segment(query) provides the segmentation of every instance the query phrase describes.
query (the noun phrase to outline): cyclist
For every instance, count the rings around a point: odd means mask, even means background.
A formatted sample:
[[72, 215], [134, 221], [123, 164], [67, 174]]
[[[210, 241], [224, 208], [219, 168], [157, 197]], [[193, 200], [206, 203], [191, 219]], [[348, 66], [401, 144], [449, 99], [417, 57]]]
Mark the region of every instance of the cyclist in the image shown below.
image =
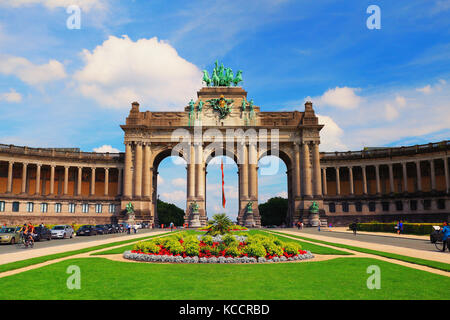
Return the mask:
[[34, 245], [34, 240], [33, 235], [35, 232], [35, 228], [30, 222], [28, 225], [28, 237], [32, 245]]

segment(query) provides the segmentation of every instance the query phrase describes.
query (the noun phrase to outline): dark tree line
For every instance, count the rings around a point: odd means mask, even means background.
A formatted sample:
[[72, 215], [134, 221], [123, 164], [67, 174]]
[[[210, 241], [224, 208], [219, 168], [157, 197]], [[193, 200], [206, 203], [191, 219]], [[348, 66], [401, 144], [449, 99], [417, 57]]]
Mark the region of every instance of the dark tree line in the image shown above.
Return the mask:
[[259, 207], [259, 211], [261, 218], [261, 224], [264, 226], [274, 225], [279, 226], [285, 223], [288, 207], [288, 200], [284, 198], [280, 197], [275, 197], [270, 199], [265, 203], [259, 204], [258, 209]]
[[184, 210], [183, 210], [175, 205], [170, 203], [168, 203], [158, 199], [157, 202], [157, 210], [159, 222], [161, 224], [168, 225], [172, 222], [173, 222], [175, 226], [182, 226], [184, 222]]

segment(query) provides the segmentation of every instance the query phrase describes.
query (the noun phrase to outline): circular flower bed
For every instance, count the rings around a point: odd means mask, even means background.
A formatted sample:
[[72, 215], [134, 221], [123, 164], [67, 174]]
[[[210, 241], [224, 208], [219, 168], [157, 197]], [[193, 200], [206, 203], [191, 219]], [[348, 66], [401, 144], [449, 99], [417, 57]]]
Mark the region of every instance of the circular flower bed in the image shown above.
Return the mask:
[[292, 261], [310, 259], [314, 257], [311, 252], [302, 250], [300, 244], [293, 242], [284, 242], [272, 236], [256, 235], [235, 235], [229, 234], [212, 237], [208, 235], [198, 236], [181, 233], [173, 236], [153, 239], [149, 241], [141, 241], [134, 245], [133, 250], [124, 252], [123, 257], [132, 260], [152, 262], [181, 263], [256, 263]]

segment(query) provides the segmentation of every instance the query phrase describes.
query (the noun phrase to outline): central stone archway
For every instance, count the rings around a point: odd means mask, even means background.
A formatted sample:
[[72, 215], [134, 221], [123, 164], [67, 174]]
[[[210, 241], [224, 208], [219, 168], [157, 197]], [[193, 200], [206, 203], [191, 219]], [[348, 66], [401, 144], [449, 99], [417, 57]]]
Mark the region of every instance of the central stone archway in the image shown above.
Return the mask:
[[124, 142], [126, 147], [124, 178], [124, 191], [120, 201], [123, 210], [130, 201], [135, 209], [136, 219], [156, 222], [156, 197], [154, 188], [157, 175], [156, 168], [160, 161], [170, 155], [180, 155], [186, 160], [187, 192], [185, 222], [191, 225], [193, 217], [192, 210], [198, 206], [198, 214], [201, 226], [206, 224], [206, 211], [205, 207], [206, 185], [205, 172], [207, 163], [211, 157], [224, 154], [235, 160], [238, 166], [239, 184], [239, 205], [238, 224], [259, 227], [261, 222], [258, 210], [258, 160], [265, 155], [276, 155], [284, 161], [288, 170], [288, 192], [289, 204], [288, 221], [294, 224], [301, 220], [306, 224], [317, 225], [318, 221], [317, 215], [310, 221], [309, 208], [315, 202], [319, 207], [319, 212], [323, 213], [323, 206], [320, 163], [319, 155], [320, 131], [323, 126], [319, 124], [311, 103], [306, 101], [304, 112], [261, 112], [258, 106], [253, 105], [253, 99], [247, 101], [247, 93], [242, 87], [203, 87], [197, 93], [197, 101], [191, 101], [182, 112], [141, 112], [139, 103], [133, 102], [125, 125], [121, 126], [125, 134]]

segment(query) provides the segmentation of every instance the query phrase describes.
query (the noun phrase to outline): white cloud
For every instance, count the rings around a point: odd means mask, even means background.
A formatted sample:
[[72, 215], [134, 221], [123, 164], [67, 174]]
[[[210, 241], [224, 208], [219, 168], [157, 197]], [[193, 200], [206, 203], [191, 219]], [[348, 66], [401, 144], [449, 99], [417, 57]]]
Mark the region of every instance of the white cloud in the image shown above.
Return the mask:
[[277, 197], [288, 198], [287, 192], [285, 191], [283, 191], [276, 194]]
[[186, 192], [182, 190], [173, 190], [175, 191], [168, 192], [164, 192], [160, 194], [160, 196], [161, 200], [168, 201], [181, 201], [186, 199]]
[[18, 103], [22, 101], [22, 95], [14, 90], [15, 89], [10, 89], [10, 92], [0, 93], [0, 101], [4, 100], [5, 101], [13, 103]]
[[397, 96], [395, 100], [396, 102], [399, 107], [403, 107], [406, 106], [406, 99], [402, 96]]
[[105, 9], [106, 5], [106, 1], [102, 0], [0, 0], [0, 6], [7, 6], [16, 8], [21, 7], [35, 5], [42, 5], [50, 9], [54, 9], [60, 7], [66, 8], [71, 5], [75, 5], [79, 6], [82, 10], [86, 11], [90, 11], [92, 9]]
[[391, 105], [392, 104], [387, 103], [385, 106], [385, 114], [386, 120], [391, 121], [395, 119], [399, 116], [399, 113], [396, 108]]
[[316, 116], [319, 118], [319, 123], [324, 125], [323, 129], [320, 131], [321, 141], [319, 147], [321, 151], [344, 151], [348, 150], [347, 146], [342, 142], [342, 138], [344, 132], [331, 117], [317, 114]]
[[0, 73], [7, 75], [13, 75], [17, 77], [27, 84], [35, 86], [40, 86], [46, 83], [62, 79], [67, 76], [63, 65], [58, 60], [51, 60], [46, 64], [37, 65], [22, 57], [6, 56], [0, 56]]
[[182, 178], [177, 178], [172, 180], [172, 185], [177, 186], [186, 186], [186, 179]]
[[337, 87], [327, 91], [320, 97], [313, 98], [313, 101], [319, 106], [329, 106], [338, 108], [343, 109], [355, 109], [360, 105], [363, 100], [364, 99], [355, 93], [362, 89], [357, 88], [341, 87]]
[[425, 87], [421, 88], [419, 88], [415, 89], [419, 92], [421, 92], [425, 94], [430, 94], [432, 91], [432, 89], [430, 85], [426, 85]]
[[157, 179], [157, 181], [158, 185], [163, 184], [165, 180], [161, 177], [162, 176], [158, 174]]
[[78, 83], [79, 89], [82, 94], [95, 100], [102, 106], [129, 109], [131, 101], [139, 101], [143, 104], [149, 104], [150, 108], [169, 109], [176, 106], [179, 110], [188, 103], [189, 99], [194, 97], [196, 91], [202, 86], [201, 81], [202, 77], [201, 72], [195, 65], [180, 57], [177, 52], [169, 43], [155, 38], [132, 41], [127, 35], [120, 38], [111, 36], [101, 45], [96, 47], [93, 51], [83, 50], [82, 55], [86, 65], [73, 76]]
[[94, 152], [101, 153], [118, 153], [121, 151], [117, 149], [112, 147], [111, 145], [103, 145], [103, 146], [96, 148], [93, 149]]

